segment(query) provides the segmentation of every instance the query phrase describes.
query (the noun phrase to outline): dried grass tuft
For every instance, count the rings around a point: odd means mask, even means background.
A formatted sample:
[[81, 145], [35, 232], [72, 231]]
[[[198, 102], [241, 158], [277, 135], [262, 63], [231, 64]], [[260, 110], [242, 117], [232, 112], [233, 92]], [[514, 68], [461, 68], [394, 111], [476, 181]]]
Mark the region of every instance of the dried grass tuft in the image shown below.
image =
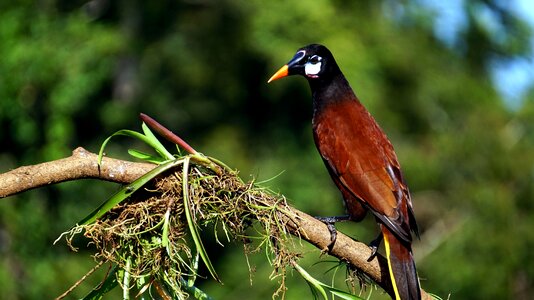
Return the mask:
[[[136, 192], [126, 201], [124, 201], [94, 223], [73, 228], [67, 238], [68, 244], [72, 247], [72, 238], [82, 232], [96, 248], [94, 256], [98, 262], [109, 262], [117, 265], [128, 272], [132, 278], [149, 278], [154, 281], [165, 282], [175, 287], [174, 292], [185, 295], [181, 287], [188, 277], [196, 276], [195, 258], [196, 250], [192, 242], [185, 214], [182, 168], [177, 168], [155, 179], [151, 184]], [[201, 227], [209, 224], [214, 226], [217, 242], [221, 243], [221, 233], [225, 241], [238, 240], [245, 242], [246, 254], [257, 251], [260, 247], [267, 247], [273, 269], [272, 278], [278, 278], [281, 285], [275, 294], [283, 295], [286, 288], [284, 284], [286, 268], [299, 255], [288, 247], [289, 235], [286, 231], [286, 222], [296, 217], [289, 212], [285, 198], [268, 190], [255, 186], [253, 182], [245, 183], [235, 173], [227, 170], [217, 174], [199, 165], [192, 164], [189, 169], [188, 186], [188, 201], [194, 223]], [[255, 249], [247, 244], [249, 228], [255, 229], [254, 238], [260, 240]], [[168, 243], [164, 243], [165, 238], [163, 229], [167, 211], [169, 212]]]

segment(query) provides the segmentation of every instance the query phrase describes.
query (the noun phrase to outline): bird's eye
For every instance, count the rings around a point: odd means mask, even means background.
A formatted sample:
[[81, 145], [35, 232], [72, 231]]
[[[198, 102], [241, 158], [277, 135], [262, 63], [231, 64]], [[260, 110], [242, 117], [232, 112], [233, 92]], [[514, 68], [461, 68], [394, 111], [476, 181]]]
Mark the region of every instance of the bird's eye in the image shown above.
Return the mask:
[[322, 58], [321, 57], [317, 55], [312, 55], [314, 56], [310, 57], [308, 61], [313, 64], [316, 64], [322, 60]]
[[317, 55], [312, 55], [314, 56], [309, 57], [305, 65], [305, 73], [308, 78], [317, 78], [320, 76], [318, 75], [321, 71], [322, 65], [321, 61], [322, 59], [321, 57]]

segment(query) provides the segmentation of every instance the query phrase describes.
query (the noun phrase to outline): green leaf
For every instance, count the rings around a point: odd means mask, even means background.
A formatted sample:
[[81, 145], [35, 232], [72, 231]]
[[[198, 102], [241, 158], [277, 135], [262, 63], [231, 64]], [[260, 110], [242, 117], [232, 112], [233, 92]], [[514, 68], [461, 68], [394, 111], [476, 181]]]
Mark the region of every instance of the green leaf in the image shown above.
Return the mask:
[[86, 217], [78, 224], [83, 225], [90, 224], [102, 216], [114, 207], [129, 197], [132, 193], [136, 191], [161, 173], [166, 171], [183, 163], [184, 163], [184, 159], [176, 159], [164, 163], [155, 168], [128, 185], [127, 185], [112, 196]]
[[189, 287], [193, 287], [197, 277], [198, 267], [199, 258], [199, 254], [198, 250], [193, 259], [191, 266], [195, 272], [190, 276], [189, 277], [187, 281], [187, 286]]
[[[145, 134], [142, 134], [138, 132], [130, 130], [120, 130], [116, 132], [110, 136], [103, 142], [99, 151], [98, 158], [98, 163], [100, 166], [104, 151], [107, 144], [111, 139], [112, 137], [119, 136], [125, 136], [132, 137], [138, 139], [142, 141], [151, 147], [161, 156], [163, 160], [173, 160], [175, 157], [169, 152], [165, 148], [150, 131], [147, 126], [143, 123], [142, 127]], [[148, 136], [146, 135], [148, 132]]]
[[190, 156], [185, 156], [183, 163], [183, 173], [182, 184], [184, 205], [184, 209], [189, 229], [194, 242], [196, 247], [199, 254], [213, 278], [219, 282], [221, 282], [208, 256], [199, 234], [198, 229], [195, 223], [192, 218], [191, 211], [189, 204], [189, 187], [188, 182], [189, 164]]
[[136, 281], [136, 286], [139, 291], [135, 297], [135, 299], [144, 300], [152, 299], [152, 297], [150, 297], [150, 285], [151, 287], [150, 275], [146, 275], [142, 276], [139, 276]]
[[164, 157], [168, 159], [174, 159], [174, 156], [169, 152], [167, 150], [156, 137], [144, 122], [142, 124], [142, 129], [145, 135], [145, 136], [149, 142], [149, 145], [153, 147], [155, 151], [159, 153], [162, 157]]
[[169, 240], [168, 236], [169, 230], [170, 210], [170, 209], [166, 211], [164, 218], [163, 226], [162, 239], [162, 245], [163, 247], [167, 247], [169, 244]]
[[295, 263], [293, 264], [295, 268], [299, 273], [308, 283], [312, 288], [321, 295], [322, 295], [323, 299], [328, 300], [328, 297], [326, 292], [324, 288], [323, 289], [324, 284], [323, 284], [314, 278], [301, 267], [297, 264]]
[[346, 300], [363, 300], [363, 298], [358, 297], [349, 293], [345, 292], [323, 283], [313, 277], [300, 266], [296, 263], [293, 263], [294, 268], [298, 271], [301, 276], [309, 283], [310, 287], [314, 288], [318, 292], [323, 296], [323, 299], [328, 300], [328, 297], [326, 293], [327, 289], [331, 294]]
[[139, 159], [152, 163], [156, 164], [160, 164], [164, 162], [165, 160], [160, 157], [149, 154], [145, 152], [134, 149], [128, 149], [128, 153], [132, 156]]
[[129, 292], [130, 290], [130, 284], [131, 272], [130, 274], [131, 266], [131, 257], [127, 257], [126, 262], [126, 264], [123, 270], [124, 270], [122, 289], [123, 289], [123, 299], [125, 300], [129, 300], [130, 298]]

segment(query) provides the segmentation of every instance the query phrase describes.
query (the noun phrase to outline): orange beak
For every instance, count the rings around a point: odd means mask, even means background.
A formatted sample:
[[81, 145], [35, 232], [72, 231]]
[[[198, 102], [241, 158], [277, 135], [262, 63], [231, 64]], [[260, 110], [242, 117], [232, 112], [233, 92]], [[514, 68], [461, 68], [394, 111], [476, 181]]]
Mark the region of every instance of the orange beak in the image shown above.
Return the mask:
[[287, 64], [283, 66], [268, 80], [268, 84], [269, 83], [275, 80], [288, 76], [288, 66]]

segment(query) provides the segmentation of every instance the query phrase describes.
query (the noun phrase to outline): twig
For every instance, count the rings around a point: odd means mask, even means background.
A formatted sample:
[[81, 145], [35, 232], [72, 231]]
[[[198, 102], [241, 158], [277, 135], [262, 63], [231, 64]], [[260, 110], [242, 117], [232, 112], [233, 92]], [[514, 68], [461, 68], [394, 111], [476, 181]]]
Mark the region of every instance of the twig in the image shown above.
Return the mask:
[[67, 290], [62, 294], [55, 299], [55, 300], [59, 300], [64, 298], [77, 287], [89, 276], [102, 266], [102, 265], [104, 262], [103, 261], [99, 261], [97, 265], [96, 265], [90, 270], [81, 278], [75, 283]]

